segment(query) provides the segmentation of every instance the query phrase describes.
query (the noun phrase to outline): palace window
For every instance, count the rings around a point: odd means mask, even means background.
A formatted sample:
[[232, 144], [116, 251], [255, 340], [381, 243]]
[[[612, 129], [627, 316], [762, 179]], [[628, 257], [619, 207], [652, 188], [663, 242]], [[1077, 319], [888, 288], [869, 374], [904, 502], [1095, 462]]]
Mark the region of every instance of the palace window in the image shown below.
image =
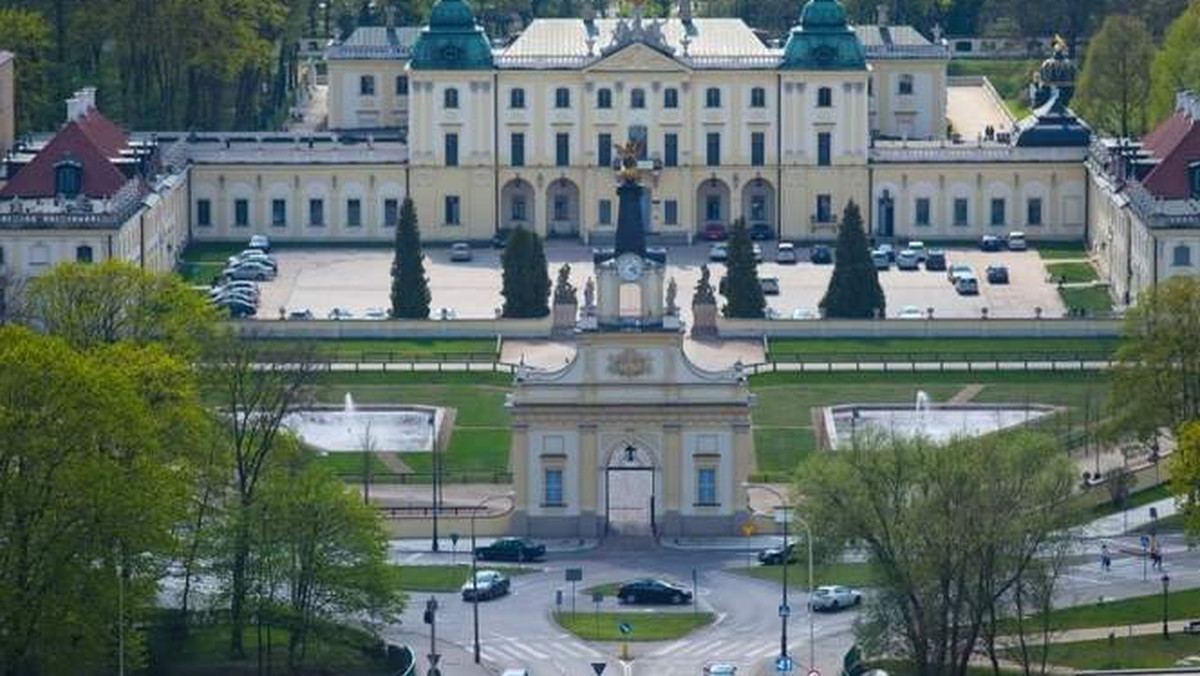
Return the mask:
[[819, 87], [817, 94], [817, 107], [826, 108], [832, 107], [832, 89], [828, 87]]
[[707, 195], [705, 208], [706, 220], [711, 221], [722, 221], [722, 201], [720, 195]]
[[198, 199], [196, 202], [196, 211], [197, 225], [200, 227], [208, 227], [212, 225], [211, 216], [211, 201], [208, 199]]
[[525, 196], [521, 195], [515, 195], [512, 199], [510, 210], [510, 220], [518, 222], [523, 222], [527, 220], [527, 204]]
[[570, 162], [570, 137], [568, 133], [557, 133], [555, 138], [556, 156], [556, 166], [562, 167], [569, 166]]
[[931, 223], [931, 202], [929, 197], [918, 197], [915, 201], [915, 225], [923, 227], [928, 227]]
[[93, 263], [93, 247], [86, 245], [76, 247], [76, 261], [80, 263]]
[[602, 109], [612, 109], [612, 90], [608, 88], [602, 88], [597, 91], [597, 108]]
[[443, 93], [443, 107], [447, 109], [459, 109], [459, 96], [457, 88], [446, 88]]
[[324, 206], [323, 199], [317, 198], [309, 199], [309, 222], [310, 226], [317, 227], [324, 226], [325, 222], [324, 215]]
[[364, 75], [360, 77], [360, 96], [375, 96], [375, 78], [371, 75]]
[[955, 226], [964, 227], [969, 224], [969, 202], [967, 198], [955, 198], [953, 202], [953, 221]]
[[1006, 200], [1003, 198], [992, 198], [990, 204], [990, 224], [993, 226], [1003, 226], [1006, 222]]
[[525, 109], [525, 90], [522, 88], [514, 88], [510, 90], [510, 100], [509, 107], [512, 109]]
[[914, 77], [910, 74], [900, 74], [898, 81], [898, 93], [901, 95], [912, 95], [914, 90]]
[[454, 195], [447, 195], [444, 199], [444, 221], [446, 225], [460, 225], [460, 200], [458, 196]]
[[234, 223], [235, 227], [249, 227], [249, 199], [238, 198], [234, 202]]
[[720, 166], [721, 158], [720, 136], [719, 132], [708, 132], [706, 139], [706, 162], [707, 166]]
[[634, 109], [644, 109], [646, 106], [646, 101], [645, 90], [640, 88], [636, 88], [631, 91], [630, 100], [630, 106]]
[[705, 104], [706, 108], [721, 108], [721, 90], [716, 87], [710, 87], [706, 89], [705, 96]]
[[1191, 250], [1189, 246], [1182, 244], [1175, 246], [1173, 250], [1172, 261], [1173, 266], [1182, 267], [1191, 266]]
[[510, 159], [512, 167], [522, 167], [525, 163], [525, 137], [523, 132], [513, 132], [510, 137]]
[[388, 198], [383, 201], [384, 223], [384, 227], [397, 227], [399, 219], [399, 200], [394, 198]]
[[697, 469], [696, 504], [699, 506], [715, 506], [719, 504], [717, 497], [717, 485], [716, 478], [717, 470], [712, 467], [702, 467]]
[[1043, 209], [1042, 200], [1039, 196], [1027, 199], [1027, 208], [1026, 221], [1029, 226], [1041, 226], [1043, 223]]
[[816, 200], [816, 219], [818, 223], [833, 223], [832, 202], [831, 195], [827, 194], [818, 194]]
[[678, 133], [670, 132], [664, 135], [664, 146], [663, 165], [667, 167], [674, 167], [678, 166]]
[[612, 165], [612, 157], [613, 145], [611, 133], [600, 133], [597, 137], [597, 149], [598, 165], [602, 167], [608, 167]]
[[664, 89], [663, 102], [663, 108], [668, 109], [673, 109], [678, 108], [678, 89], [672, 87]]
[[565, 506], [563, 491], [563, 472], [561, 468], [548, 469], [544, 472], [544, 506], [551, 507], [558, 507]]
[[678, 201], [669, 199], [663, 201], [663, 216], [665, 225], [678, 225]]
[[570, 108], [570, 89], [563, 87], [558, 87], [555, 92], [555, 107], [559, 109]]
[[396, 96], [407, 96], [409, 92], [409, 82], [407, 76], [400, 75], [395, 77], [395, 92]]
[[271, 210], [272, 216], [271, 222], [274, 227], [286, 227], [287, 209], [286, 200], [277, 198], [272, 200]]
[[346, 204], [346, 223], [347, 227], [361, 227], [362, 223], [362, 217], [361, 200], [358, 198], [348, 198]]
[[458, 137], [457, 133], [446, 133], [444, 139], [444, 147], [445, 165], [449, 167], [458, 166], [459, 161], [458, 152]]
[[832, 136], [830, 132], [819, 132], [817, 136], [817, 162], [818, 166], [831, 166], [831, 152]]
[[762, 132], [751, 132], [751, 166], [763, 166], [765, 163], [765, 134]]
[[753, 108], [765, 108], [766, 104], [766, 90], [762, 87], [755, 87], [751, 89], [750, 106]]
[[767, 204], [766, 195], [756, 194], [751, 196], [750, 207], [750, 220], [753, 222], [765, 222], [767, 219]]
[[646, 160], [648, 156], [648, 131], [646, 126], [642, 125], [631, 125], [628, 130], [628, 140], [637, 143], [637, 160]]
[[82, 190], [83, 170], [81, 164], [73, 160], [65, 160], [55, 164], [55, 193], [67, 199], [74, 199]]
[[600, 199], [598, 206], [598, 220], [601, 225], [612, 225], [612, 203], [610, 199]]
[[565, 221], [569, 220], [569, 201], [567, 196], [559, 194], [554, 196], [553, 205], [553, 220], [558, 221]]

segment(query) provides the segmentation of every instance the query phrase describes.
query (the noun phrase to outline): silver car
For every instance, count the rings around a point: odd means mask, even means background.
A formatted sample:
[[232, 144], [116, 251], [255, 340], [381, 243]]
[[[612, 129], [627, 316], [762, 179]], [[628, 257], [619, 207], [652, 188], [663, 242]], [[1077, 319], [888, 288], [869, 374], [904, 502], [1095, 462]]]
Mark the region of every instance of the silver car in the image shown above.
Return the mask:
[[815, 611], [824, 610], [837, 610], [842, 608], [858, 606], [862, 600], [861, 593], [856, 590], [843, 586], [820, 586], [815, 589], [810, 598], [810, 608]]

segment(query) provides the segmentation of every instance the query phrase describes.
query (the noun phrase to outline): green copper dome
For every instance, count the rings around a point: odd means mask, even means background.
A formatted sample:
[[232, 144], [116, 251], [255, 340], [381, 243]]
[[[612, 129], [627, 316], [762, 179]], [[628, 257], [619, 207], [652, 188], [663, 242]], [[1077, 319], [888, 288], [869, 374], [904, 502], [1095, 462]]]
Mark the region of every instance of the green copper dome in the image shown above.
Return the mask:
[[410, 67], [417, 70], [487, 70], [493, 67], [491, 44], [483, 28], [477, 24], [470, 6], [463, 0], [438, 0], [431, 12], [429, 25], [424, 28], [414, 46]]
[[786, 44], [781, 68], [803, 70], [862, 70], [866, 68], [865, 51], [857, 36], [848, 24], [844, 6], [837, 0], [808, 0], [801, 13], [800, 23], [792, 29]]

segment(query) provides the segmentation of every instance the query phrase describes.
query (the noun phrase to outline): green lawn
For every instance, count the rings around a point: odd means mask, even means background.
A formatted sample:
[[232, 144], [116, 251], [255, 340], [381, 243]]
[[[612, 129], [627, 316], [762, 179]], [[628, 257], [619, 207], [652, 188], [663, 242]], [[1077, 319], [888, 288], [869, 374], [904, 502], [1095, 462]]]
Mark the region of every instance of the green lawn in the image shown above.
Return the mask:
[[[843, 585], [855, 587], [869, 587], [874, 583], [870, 566], [865, 563], [853, 563], [837, 562], [815, 566], [813, 571], [814, 585]], [[782, 582], [783, 566], [758, 566], [742, 567], [727, 569], [732, 573], [778, 583]], [[806, 589], [808, 584], [808, 570], [806, 562], [794, 562], [787, 567], [788, 587]], [[799, 555], [803, 558], [807, 553], [798, 549]]]
[[[317, 454], [314, 458], [315, 464], [326, 468], [336, 474], [342, 475], [351, 474], [362, 475], [364, 468], [364, 453], [357, 451], [350, 451], [346, 452], [333, 452], [322, 455]], [[372, 475], [378, 475], [391, 472], [390, 468], [379, 458], [377, 453], [372, 453], [370, 459], [370, 470]]]
[[1183, 532], [1185, 527], [1185, 514], [1178, 512], [1173, 515], [1161, 518], [1152, 523], [1148, 523], [1133, 529], [1129, 533], [1138, 534], [1163, 533], [1176, 533]]
[[1159, 634], [1119, 638], [1111, 642], [1105, 639], [1050, 645], [1047, 662], [1057, 665], [1096, 670], [1144, 668], [1161, 668], [1174, 666], [1180, 659], [1200, 654], [1200, 636], [1174, 633], [1168, 641]]
[[1074, 242], [1039, 242], [1036, 246], [1036, 250], [1040, 258], [1047, 260], [1078, 259], [1086, 259], [1088, 256], [1088, 251], [1082, 243]]
[[770, 341], [768, 360], [798, 359], [806, 361], [880, 361], [893, 357], [925, 359], [940, 356], [954, 359], [985, 356], [1028, 356], [1068, 354], [1107, 355], [1114, 352], [1119, 342], [1119, 338], [1002, 338], [996, 339], [881, 338], [877, 339], [775, 339]]
[[1046, 268], [1053, 281], [1057, 282], [1061, 279], [1065, 283], [1086, 283], [1098, 280], [1099, 276], [1095, 268], [1090, 262], [1074, 261], [1068, 262], [1048, 263]]
[[[407, 591], [444, 593], [457, 592], [470, 578], [470, 561], [469, 543], [465, 545], [460, 542], [460, 553], [465, 552], [464, 558], [469, 562], [461, 565], [399, 565], [401, 588]], [[538, 572], [537, 568], [523, 567], [500, 567], [488, 565], [487, 570], [497, 570], [510, 577]]]
[[1082, 309], [1092, 314], [1108, 313], [1112, 311], [1112, 299], [1107, 285], [1098, 285], [1087, 287], [1065, 288], [1059, 289], [1059, 293], [1065, 305], [1070, 309]]
[[[333, 361], [352, 362], [373, 361], [430, 360], [453, 359], [491, 362], [498, 356], [496, 351], [497, 343], [495, 339], [402, 339], [394, 340], [372, 339], [340, 339], [336, 340], [318, 340], [311, 343], [320, 357]], [[291, 341], [266, 339], [265, 344], [285, 350], [295, 345]]]
[[954, 59], [950, 61], [947, 72], [949, 76], [968, 75], [982, 75], [988, 78], [1017, 118], [1029, 113], [1028, 104], [1024, 96], [1033, 74], [1040, 63], [1035, 60]]
[[[554, 616], [558, 624], [568, 631], [585, 640], [592, 641], [620, 641], [639, 642], [672, 640], [683, 637], [695, 630], [710, 624], [716, 619], [712, 613], [673, 612], [580, 612], [576, 614], [557, 612]], [[620, 633], [619, 626], [622, 622], [632, 626], [632, 632], [628, 635]]]
[[1121, 512], [1127, 509], [1134, 509], [1171, 496], [1170, 488], [1165, 484], [1155, 486], [1138, 488], [1134, 486], [1134, 492], [1130, 493], [1123, 508], [1114, 506], [1106, 490], [1100, 493], [1105, 499], [1091, 509], [1089, 515], [1090, 520]]
[[[1162, 594], [1158, 593], [1113, 601], [1058, 609], [1051, 612], [1051, 624], [1055, 630], [1119, 626], [1162, 621]], [[1169, 592], [1168, 617], [1172, 620], [1195, 619], [1200, 605], [1200, 588]], [[1036, 617], [1030, 622], [1041, 623]]]

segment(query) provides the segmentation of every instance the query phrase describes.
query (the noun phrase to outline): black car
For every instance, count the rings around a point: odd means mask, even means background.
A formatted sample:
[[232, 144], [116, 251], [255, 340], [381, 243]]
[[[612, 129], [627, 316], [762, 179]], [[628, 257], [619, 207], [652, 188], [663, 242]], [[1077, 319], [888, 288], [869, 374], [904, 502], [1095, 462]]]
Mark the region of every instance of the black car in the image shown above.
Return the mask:
[[1002, 265], [996, 265], [992, 266], [988, 266], [986, 270], [986, 275], [988, 283], [1001, 285], [1009, 283], [1009, 273], [1007, 267]]
[[926, 255], [925, 265], [926, 271], [945, 271], [947, 267], [947, 260], [944, 250], [940, 249], [929, 249]]
[[794, 555], [795, 543], [789, 543], [786, 548], [782, 546], [771, 547], [761, 550], [758, 554], [758, 561], [763, 565], [781, 565], [787, 562], [791, 562], [795, 560]]
[[1003, 242], [999, 237], [992, 235], [985, 235], [981, 238], [980, 245], [980, 250], [987, 252], [997, 252], [1002, 250]]
[[486, 546], [475, 547], [475, 556], [480, 560], [498, 560], [522, 562], [527, 561], [536, 561], [544, 558], [546, 551], [545, 545], [534, 542], [526, 538], [501, 538]]
[[508, 239], [511, 233], [511, 229], [498, 229], [491, 239], [492, 248], [501, 249], [505, 248]]
[[760, 222], [756, 222], [750, 226], [749, 231], [751, 238], [755, 240], [769, 240], [773, 238], [774, 232], [768, 223]]
[[814, 264], [831, 264], [833, 256], [829, 247], [824, 245], [816, 245], [811, 249], [810, 261]]
[[619, 602], [626, 604], [671, 604], [680, 605], [690, 602], [692, 598], [692, 592], [678, 585], [660, 579], [638, 579], [623, 584], [618, 588], [617, 595]]

